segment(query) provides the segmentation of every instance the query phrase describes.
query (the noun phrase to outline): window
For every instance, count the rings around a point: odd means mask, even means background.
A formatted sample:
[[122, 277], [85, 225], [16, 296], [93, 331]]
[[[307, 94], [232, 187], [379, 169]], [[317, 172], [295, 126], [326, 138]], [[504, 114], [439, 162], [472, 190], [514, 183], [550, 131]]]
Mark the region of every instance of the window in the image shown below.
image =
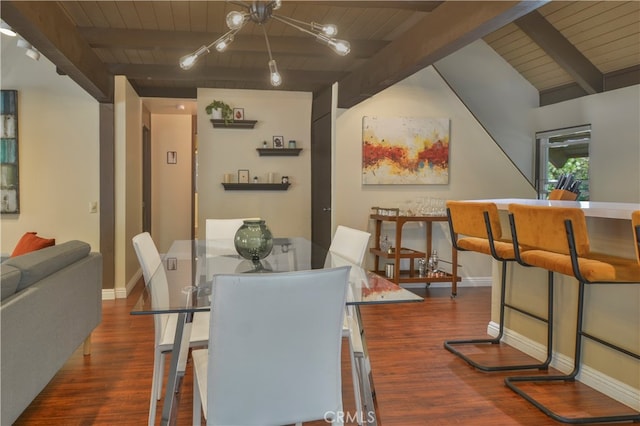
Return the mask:
[[591, 133], [591, 125], [584, 125], [575, 127], [541, 132], [536, 133], [537, 158], [536, 171], [536, 186], [539, 199], [547, 199], [550, 191], [554, 189], [559, 177], [563, 174], [572, 174], [574, 178], [581, 181], [579, 188], [580, 192], [577, 200], [589, 200], [589, 148]]

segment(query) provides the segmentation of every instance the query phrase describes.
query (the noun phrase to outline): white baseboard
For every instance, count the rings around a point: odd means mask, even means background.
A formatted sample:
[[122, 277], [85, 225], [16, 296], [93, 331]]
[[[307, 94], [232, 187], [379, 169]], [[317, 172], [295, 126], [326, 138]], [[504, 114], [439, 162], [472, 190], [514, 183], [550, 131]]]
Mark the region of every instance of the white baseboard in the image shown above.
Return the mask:
[[[492, 277], [474, 277], [468, 278], [464, 277], [458, 284], [458, 288], [463, 287], [490, 287], [492, 284]], [[416, 289], [423, 288], [427, 285], [424, 283], [402, 283], [401, 287], [409, 289], [413, 288]], [[434, 282], [428, 287], [433, 288], [451, 288], [451, 283], [447, 282]]]
[[141, 268], [139, 269], [129, 281], [124, 289], [121, 287], [113, 289], [102, 289], [102, 300], [111, 300], [125, 298], [129, 295], [142, 276]]
[[102, 300], [113, 300], [116, 298], [115, 295], [115, 289], [102, 289], [102, 294], [101, 296]]
[[[606, 375], [601, 372], [583, 364], [581, 370], [576, 379], [586, 385], [635, 410], [640, 411], [640, 390], [630, 386]], [[503, 342], [541, 361], [546, 358], [546, 346], [527, 338], [520, 334], [506, 328], [504, 330]], [[573, 370], [573, 359], [563, 354], [558, 353], [554, 351], [550, 366], [566, 374]], [[488, 324], [487, 333], [492, 336], [497, 336], [499, 329], [499, 324], [492, 321]]]

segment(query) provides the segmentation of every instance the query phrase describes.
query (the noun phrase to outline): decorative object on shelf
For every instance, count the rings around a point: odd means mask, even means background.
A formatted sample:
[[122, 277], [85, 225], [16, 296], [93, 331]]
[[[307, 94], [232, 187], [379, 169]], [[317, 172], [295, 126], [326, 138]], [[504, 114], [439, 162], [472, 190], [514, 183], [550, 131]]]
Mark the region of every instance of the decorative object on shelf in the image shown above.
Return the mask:
[[393, 279], [394, 277], [394, 264], [392, 263], [386, 263], [385, 268], [385, 274], [387, 278]]
[[268, 172], [267, 175], [267, 183], [275, 183], [275, 174], [272, 172]]
[[268, 147], [268, 143], [265, 139], [265, 141], [263, 141], [263, 146], [261, 146], [265, 149], [269, 148]]
[[376, 207], [377, 211], [376, 215], [385, 216], [398, 216], [399, 214], [399, 208], [392, 208]]
[[450, 120], [445, 118], [439, 119], [423, 118], [371, 117], [364, 116], [363, 120], [362, 137], [363, 142], [362, 155], [362, 183], [366, 185], [375, 184], [445, 184], [449, 183], [449, 154]]
[[198, 59], [206, 53], [213, 47], [219, 52], [223, 52], [234, 39], [236, 34], [241, 30], [246, 23], [250, 21], [260, 26], [264, 35], [269, 59], [268, 64], [271, 85], [278, 87], [282, 82], [282, 77], [278, 71], [276, 62], [273, 58], [266, 30], [267, 23], [271, 18], [312, 36], [318, 41], [326, 44], [338, 54], [345, 57], [350, 51], [350, 44], [344, 40], [336, 39], [337, 29], [336, 25], [325, 25], [312, 22], [308, 23], [293, 18], [277, 15], [272, 12], [281, 8], [281, 0], [271, 1], [231, 2], [237, 5], [244, 7], [244, 11], [232, 11], [227, 14], [226, 21], [229, 31], [208, 45], [203, 45], [192, 53], [184, 56], [179, 60], [179, 64], [182, 69], [188, 70], [196, 63]]
[[236, 120], [244, 120], [244, 109], [242, 108], [233, 108], [233, 119]]
[[208, 105], [205, 108], [206, 113], [210, 115], [212, 119], [216, 120], [224, 120], [225, 124], [229, 124], [229, 123], [234, 121], [233, 109], [226, 103], [218, 100], [214, 100]]
[[253, 183], [256, 184], [259, 182], [258, 176], [254, 176], [253, 179]]
[[167, 164], [177, 164], [177, 152], [175, 151], [167, 151]]
[[294, 140], [289, 140], [288, 143], [288, 148], [291, 149], [295, 149], [296, 147], [296, 141]]
[[0, 177], [0, 214], [20, 214], [19, 191], [18, 124], [18, 110], [17, 103], [18, 101], [17, 90], [0, 90], [0, 134], [1, 138], [0, 153], [0, 159], [2, 170]]
[[237, 231], [234, 238], [234, 244], [237, 251], [243, 258], [248, 259], [256, 263], [268, 256], [272, 249], [273, 245], [273, 238], [271, 233], [264, 220], [258, 219], [243, 220], [243, 225]]
[[238, 183], [249, 183], [249, 170], [245, 169], [242, 169], [238, 170]]
[[281, 181], [282, 184], [287, 184], [289, 183], [289, 179], [288, 176], [282, 176]]
[[380, 238], [380, 250], [384, 252], [388, 252], [392, 245], [388, 239], [388, 237], [389, 236], [385, 235]]
[[422, 258], [418, 259], [418, 276], [421, 277], [425, 277], [427, 272], [427, 262], [425, 258]]
[[284, 138], [281, 136], [273, 136], [273, 148], [276, 149], [283, 149], [284, 147]]
[[437, 250], [433, 249], [431, 254], [428, 260], [428, 270], [433, 273], [439, 272], [438, 271], [438, 259]]
[[223, 183], [232, 183], [233, 178], [233, 174], [229, 173], [225, 173], [223, 176]]

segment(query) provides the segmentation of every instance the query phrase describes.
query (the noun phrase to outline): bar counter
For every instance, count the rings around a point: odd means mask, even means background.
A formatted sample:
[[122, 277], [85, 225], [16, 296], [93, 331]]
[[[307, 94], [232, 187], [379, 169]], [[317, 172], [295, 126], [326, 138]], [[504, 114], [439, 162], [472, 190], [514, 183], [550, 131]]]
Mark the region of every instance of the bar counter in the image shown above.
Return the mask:
[[[585, 213], [592, 251], [634, 259], [636, 254], [631, 222], [631, 212], [640, 209], [640, 203], [558, 201], [523, 199], [487, 199], [470, 201], [494, 202], [499, 209], [503, 236], [509, 237], [508, 208], [511, 203], [546, 206], [580, 207]], [[586, 287], [585, 311], [586, 315], [585, 328], [593, 335], [607, 336], [617, 344], [636, 353], [640, 352], [640, 284], [593, 284]], [[640, 366], [638, 362], [588, 340], [583, 343], [583, 368], [578, 379], [593, 388], [640, 411]], [[553, 359], [551, 366], [565, 373], [572, 369], [578, 283], [575, 277], [555, 274], [554, 299], [554, 326]], [[506, 297], [512, 304], [524, 306], [546, 316], [545, 312], [547, 293], [547, 271], [539, 268], [524, 267], [514, 262], [508, 268]], [[539, 359], [544, 359], [545, 351], [546, 328], [516, 312], [508, 310], [505, 320], [505, 342]], [[489, 334], [496, 335], [498, 330], [500, 290], [500, 263], [493, 260], [492, 309], [492, 320], [488, 327]]]

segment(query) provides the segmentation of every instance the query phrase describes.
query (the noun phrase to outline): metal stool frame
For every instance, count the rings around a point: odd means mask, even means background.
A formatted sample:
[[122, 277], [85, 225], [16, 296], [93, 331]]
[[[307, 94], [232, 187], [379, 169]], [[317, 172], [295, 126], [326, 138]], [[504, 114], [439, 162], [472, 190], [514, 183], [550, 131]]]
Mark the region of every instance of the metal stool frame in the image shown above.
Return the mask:
[[[573, 382], [580, 371], [582, 352], [582, 337], [587, 338], [636, 359], [640, 360], [640, 354], [635, 353], [596, 336], [591, 335], [583, 330], [585, 284], [602, 284], [613, 283], [603, 281], [591, 282], [585, 279], [579, 269], [578, 258], [575, 242], [572, 221], [567, 218], [565, 225], [574, 275], [579, 282], [575, 348], [574, 349], [574, 366], [572, 371], [565, 375], [505, 377], [505, 384], [514, 391], [550, 417], [560, 422], [572, 424], [605, 423], [627, 421], [640, 422], [640, 413], [604, 416], [582, 417], [566, 417], [556, 413], [519, 387], [517, 383]], [[517, 237], [513, 219], [511, 214], [510, 216], [514, 244], [517, 248]], [[640, 241], [640, 227], [636, 227], [636, 233]], [[615, 284], [633, 283], [616, 281]]]
[[[448, 340], [444, 342], [444, 347], [449, 351], [462, 359], [475, 368], [482, 371], [512, 371], [534, 369], [547, 370], [552, 358], [553, 322], [553, 275], [549, 272], [548, 289], [548, 306], [547, 319], [539, 316], [506, 302], [506, 281], [507, 263], [518, 259], [504, 258], [497, 254], [489, 217], [489, 213], [486, 210], [483, 214], [491, 253], [493, 258], [501, 262], [501, 285], [499, 331], [497, 336], [493, 338]], [[487, 365], [481, 364], [453, 347], [472, 344], [500, 344], [504, 333], [505, 313], [505, 308], [509, 308], [547, 324], [547, 357], [542, 363], [506, 365]], [[470, 251], [457, 246], [457, 235], [454, 230], [450, 209], [447, 209], [448, 222], [453, 246], [460, 251]]]

